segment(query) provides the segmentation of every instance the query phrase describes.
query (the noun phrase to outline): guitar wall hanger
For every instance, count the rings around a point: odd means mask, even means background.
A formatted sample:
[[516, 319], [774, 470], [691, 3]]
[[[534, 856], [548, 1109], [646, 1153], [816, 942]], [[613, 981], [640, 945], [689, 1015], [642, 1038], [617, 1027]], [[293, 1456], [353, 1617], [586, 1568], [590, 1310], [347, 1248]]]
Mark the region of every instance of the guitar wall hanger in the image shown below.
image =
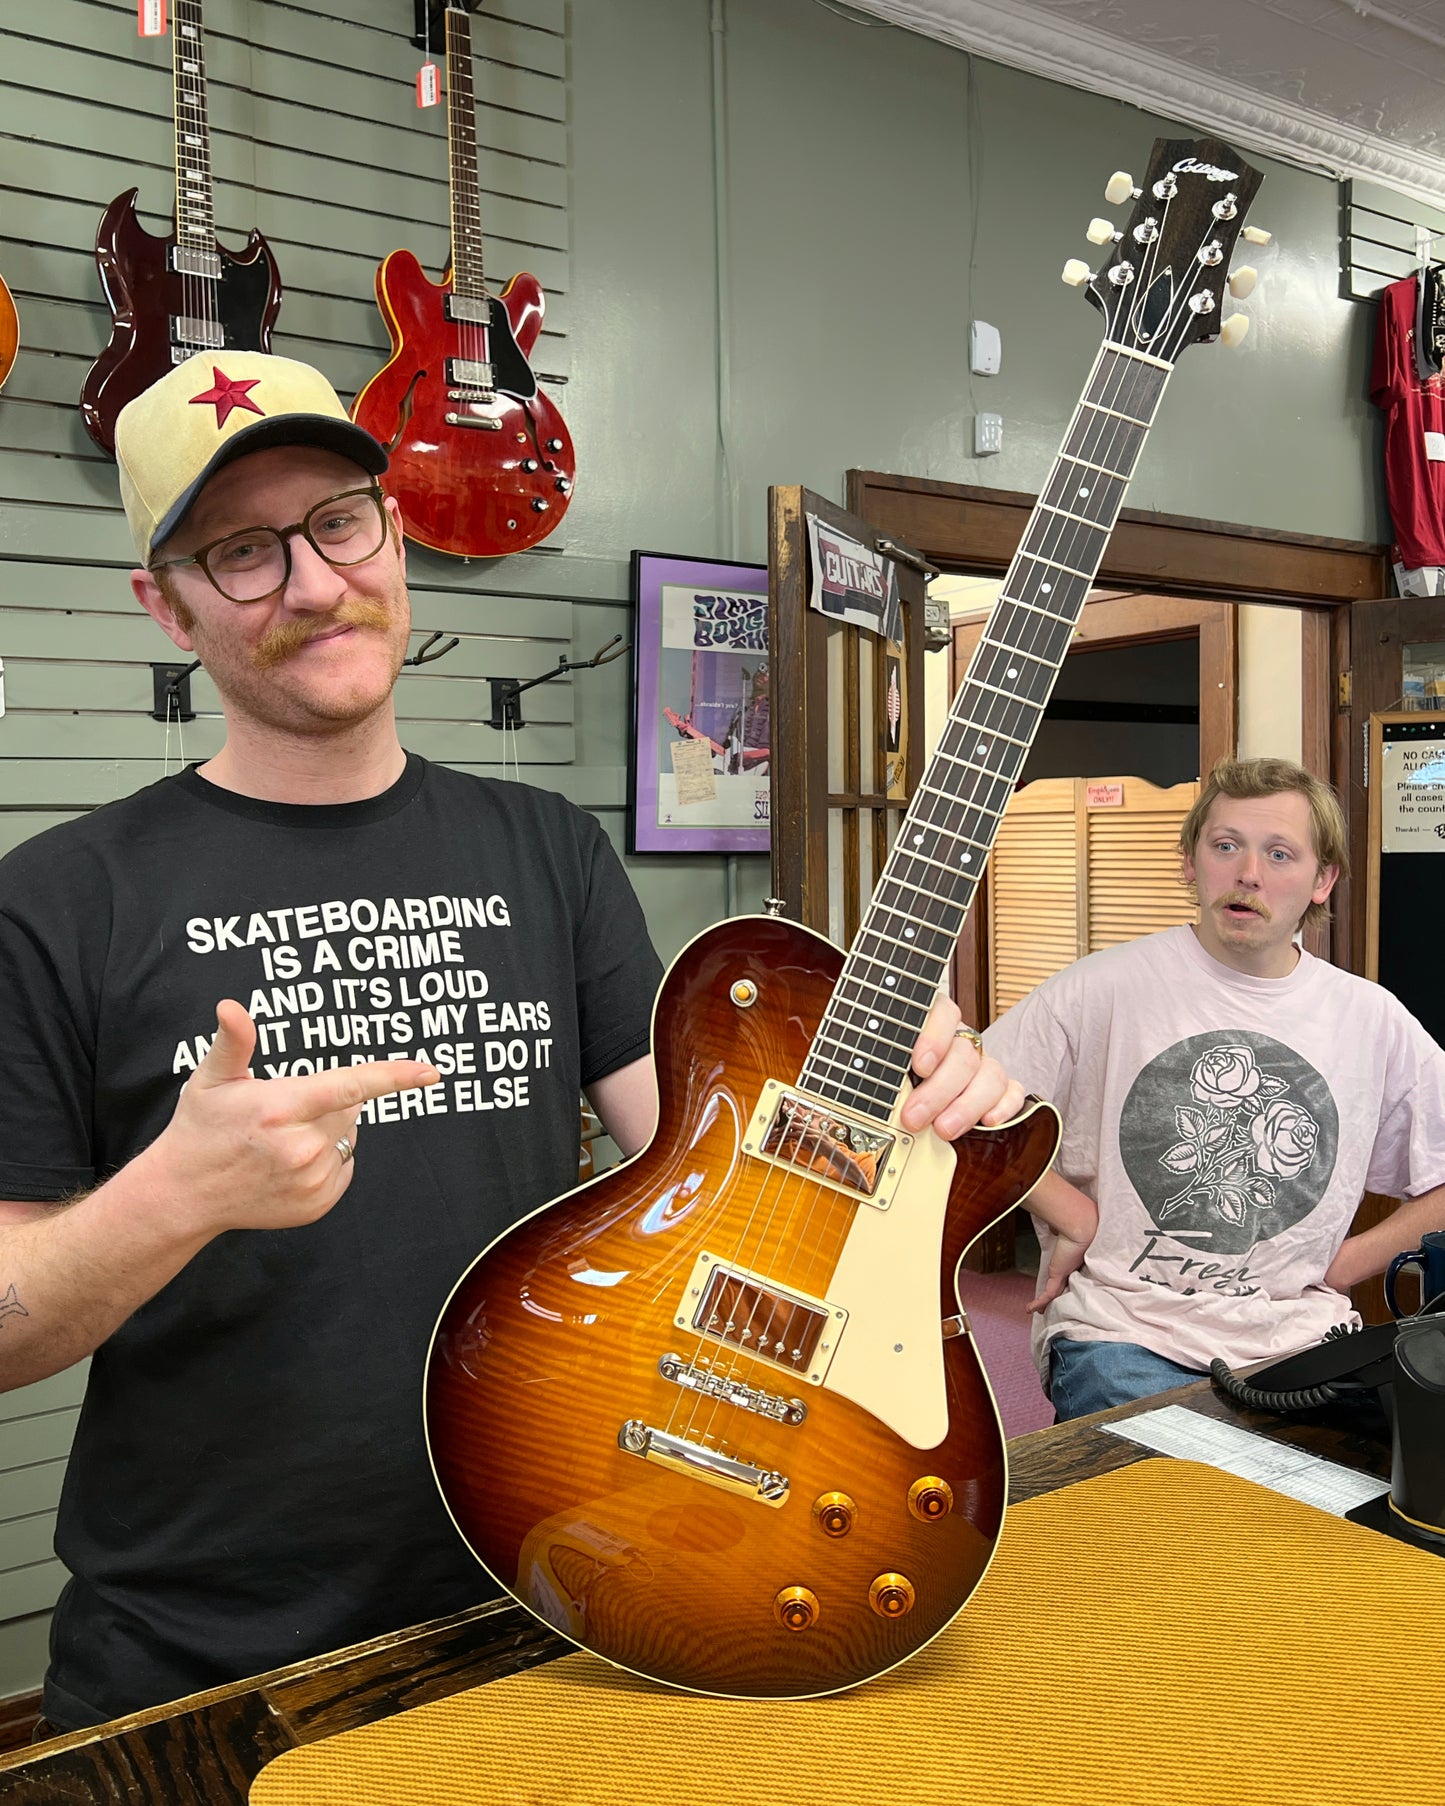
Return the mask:
[[623, 636], [616, 634], [588, 661], [570, 661], [564, 654], [554, 669], [525, 682], [509, 678], [491, 678], [492, 712], [489, 725], [498, 729], [523, 727], [519, 698], [523, 692], [564, 674], [599, 667], [620, 657], [630, 649], [629, 644], [619, 644]]

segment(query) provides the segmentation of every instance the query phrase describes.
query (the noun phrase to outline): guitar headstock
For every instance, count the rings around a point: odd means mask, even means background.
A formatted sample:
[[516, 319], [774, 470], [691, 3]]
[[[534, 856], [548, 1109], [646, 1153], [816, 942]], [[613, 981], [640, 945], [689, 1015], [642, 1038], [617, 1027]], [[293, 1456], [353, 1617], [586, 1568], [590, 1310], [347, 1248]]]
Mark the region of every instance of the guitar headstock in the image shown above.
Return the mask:
[[1253, 289], [1256, 272], [1246, 266], [1230, 274], [1230, 260], [1239, 235], [1254, 245], [1268, 244], [1271, 234], [1245, 225], [1247, 210], [1264, 177], [1221, 141], [1209, 138], [1194, 140], [1156, 140], [1146, 175], [1137, 187], [1130, 175], [1117, 171], [1105, 188], [1106, 197], [1114, 206], [1134, 198], [1135, 208], [1122, 230], [1103, 217], [1092, 220], [1086, 236], [1106, 249], [1104, 262], [1095, 273], [1078, 258], [1066, 263], [1062, 280], [1073, 286], [1086, 286], [1090, 298], [1106, 317], [1108, 342], [1172, 363], [1189, 343], [1219, 337], [1236, 346], [1248, 328], [1248, 316], [1239, 313], [1220, 321], [1226, 292], [1240, 300]]
[[414, 0], [414, 28], [411, 41], [417, 49], [424, 50], [434, 46], [444, 46], [446, 39], [445, 12], [450, 9], [474, 13], [480, 10], [482, 0]]

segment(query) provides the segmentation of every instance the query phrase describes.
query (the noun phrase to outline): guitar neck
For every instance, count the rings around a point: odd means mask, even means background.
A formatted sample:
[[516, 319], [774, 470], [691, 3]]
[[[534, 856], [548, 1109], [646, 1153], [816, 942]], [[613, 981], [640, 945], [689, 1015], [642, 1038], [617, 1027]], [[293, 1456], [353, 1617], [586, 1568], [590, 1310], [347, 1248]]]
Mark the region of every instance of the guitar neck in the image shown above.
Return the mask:
[[447, 47], [448, 121], [453, 295], [459, 298], [480, 303], [485, 297], [476, 136], [470, 16], [464, 11], [449, 5], [445, 14]]
[[174, 106], [177, 190], [175, 212], [177, 246], [205, 254], [214, 251], [215, 230], [202, 20], [202, 0], [172, 0]]
[[1078, 623], [1173, 365], [1162, 359], [1104, 343], [949, 714], [943, 734], [905, 816], [800, 1076], [805, 1089], [865, 1115], [887, 1117], [907, 1073], [911, 1050], [948, 968], [955, 944]]

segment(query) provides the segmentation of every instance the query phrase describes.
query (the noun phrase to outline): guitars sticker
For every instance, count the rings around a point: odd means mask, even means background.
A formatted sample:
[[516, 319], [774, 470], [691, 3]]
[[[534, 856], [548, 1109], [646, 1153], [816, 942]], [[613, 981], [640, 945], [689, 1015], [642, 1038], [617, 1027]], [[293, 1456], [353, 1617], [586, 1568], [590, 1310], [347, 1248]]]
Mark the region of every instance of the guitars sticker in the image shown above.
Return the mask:
[[811, 563], [809, 606], [824, 614], [862, 628], [896, 644], [902, 641], [901, 608], [895, 565], [884, 556], [809, 514], [807, 518]]

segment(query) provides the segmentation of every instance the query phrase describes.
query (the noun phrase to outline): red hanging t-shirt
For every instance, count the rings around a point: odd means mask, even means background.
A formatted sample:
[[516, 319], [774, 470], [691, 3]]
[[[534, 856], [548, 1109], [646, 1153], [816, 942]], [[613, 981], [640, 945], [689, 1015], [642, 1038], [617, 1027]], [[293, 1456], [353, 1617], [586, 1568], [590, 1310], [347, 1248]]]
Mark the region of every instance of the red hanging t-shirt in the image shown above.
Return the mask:
[[1397, 561], [1407, 569], [1445, 565], [1445, 378], [1435, 375], [1424, 381], [1419, 375], [1414, 346], [1417, 306], [1417, 277], [1411, 276], [1388, 286], [1381, 296], [1371, 383], [1371, 399], [1386, 412], [1385, 461], [1387, 500], [1395, 536]]

